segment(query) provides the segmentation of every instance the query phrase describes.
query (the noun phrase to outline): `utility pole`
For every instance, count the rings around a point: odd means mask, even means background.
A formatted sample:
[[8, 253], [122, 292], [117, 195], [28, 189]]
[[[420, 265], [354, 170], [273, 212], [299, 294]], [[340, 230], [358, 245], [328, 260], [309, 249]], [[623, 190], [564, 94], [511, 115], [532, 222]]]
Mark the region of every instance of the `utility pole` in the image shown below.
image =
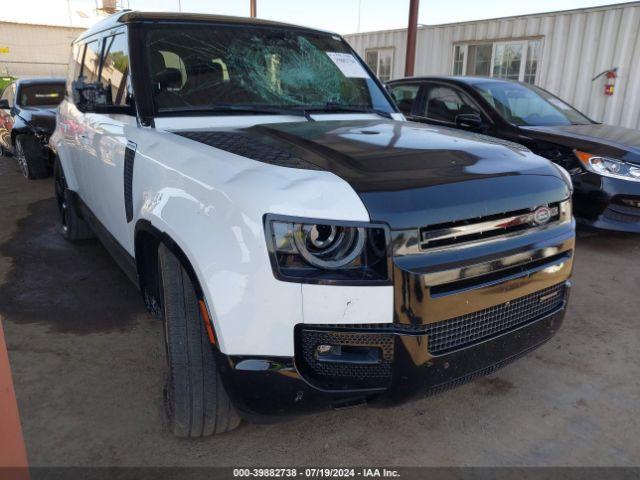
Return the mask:
[[414, 73], [417, 32], [418, 22], [419, 0], [410, 0], [409, 17], [407, 35], [407, 48], [406, 53], [405, 76], [409, 77], [414, 75]]
[[250, 0], [250, 17], [255, 18], [257, 17], [257, 0]]
[[178, 12], [181, 12], [181, 0], [178, 0]]

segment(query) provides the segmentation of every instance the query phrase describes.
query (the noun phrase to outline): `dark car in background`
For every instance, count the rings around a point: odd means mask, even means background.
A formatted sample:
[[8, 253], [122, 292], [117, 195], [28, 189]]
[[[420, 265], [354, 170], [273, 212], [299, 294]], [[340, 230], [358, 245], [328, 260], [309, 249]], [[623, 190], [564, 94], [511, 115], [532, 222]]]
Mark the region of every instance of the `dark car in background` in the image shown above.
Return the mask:
[[571, 175], [574, 186], [574, 212], [580, 223], [599, 228], [640, 233], [640, 131], [595, 122], [559, 98], [540, 88], [519, 82], [479, 77], [416, 77], [392, 81], [387, 84], [401, 111], [409, 120], [472, 131], [519, 143], [565, 168]]
[[51, 175], [54, 156], [48, 146], [49, 138], [55, 129], [56, 108], [65, 96], [65, 80], [60, 78], [39, 78], [35, 79], [20, 79], [8, 85], [4, 90], [0, 99], [0, 145], [1, 153], [8, 153], [14, 156], [23, 175], [27, 178], [33, 179], [45, 177]]

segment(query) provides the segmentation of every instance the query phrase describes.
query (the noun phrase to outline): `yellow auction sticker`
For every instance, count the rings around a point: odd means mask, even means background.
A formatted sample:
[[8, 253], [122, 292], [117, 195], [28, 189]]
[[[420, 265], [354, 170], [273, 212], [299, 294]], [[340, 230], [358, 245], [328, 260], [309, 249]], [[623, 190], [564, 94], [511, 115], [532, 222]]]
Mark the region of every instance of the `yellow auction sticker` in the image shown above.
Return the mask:
[[5, 54], [11, 53], [10, 52], [9, 46], [0, 46], [0, 53]]

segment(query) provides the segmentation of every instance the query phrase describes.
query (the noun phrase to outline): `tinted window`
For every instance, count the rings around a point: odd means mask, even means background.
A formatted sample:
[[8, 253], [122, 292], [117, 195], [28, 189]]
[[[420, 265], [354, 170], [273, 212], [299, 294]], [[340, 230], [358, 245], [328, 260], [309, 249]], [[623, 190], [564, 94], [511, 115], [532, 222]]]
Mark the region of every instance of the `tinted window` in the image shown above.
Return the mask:
[[84, 55], [83, 66], [81, 75], [85, 77], [85, 83], [95, 83], [98, 79], [99, 67], [100, 63], [102, 40], [96, 40], [86, 44], [86, 49]]
[[113, 105], [126, 105], [131, 103], [130, 93], [128, 89], [129, 59], [127, 40], [125, 33], [105, 38], [104, 56], [100, 76], [100, 81], [110, 92], [111, 97], [110, 100]]
[[412, 113], [412, 109], [419, 90], [419, 85], [402, 85], [394, 85], [390, 86], [391, 93], [399, 108], [402, 113], [409, 115]]
[[158, 111], [201, 110], [224, 106], [315, 107], [319, 108], [338, 107], [380, 108], [391, 113], [392, 107], [378, 86], [352, 54], [348, 45], [337, 36], [307, 32], [258, 27], [244, 28], [221, 26], [181, 26], [152, 28], [147, 34], [147, 49], [155, 103]]
[[474, 84], [474, 88], [482, 94], [506, 120], [517, 125], [542, 126], [547, 126], [577, 124], [587, 124], [591, 123], [586, 117], [569, 105], [556, 97], [534, 86], [527, 86], [516, 83], [487, 83]]
[[19, 91], [19, 105], [24, 107], [31, 106], [55, 106], [59, 104], [64, 97], [65, 91], [65, 85], [61, 83], [56, 83], [54, 84], [45, 84], [21, 85]]
[[431, 119], [452, 123], [455, 123], [456, 116], [460, 114], [472, 114], [479, 113], [468, 96], [461, 91], [447, 86], [434, 86], [429, 89], [426, 103], [425, 116]]

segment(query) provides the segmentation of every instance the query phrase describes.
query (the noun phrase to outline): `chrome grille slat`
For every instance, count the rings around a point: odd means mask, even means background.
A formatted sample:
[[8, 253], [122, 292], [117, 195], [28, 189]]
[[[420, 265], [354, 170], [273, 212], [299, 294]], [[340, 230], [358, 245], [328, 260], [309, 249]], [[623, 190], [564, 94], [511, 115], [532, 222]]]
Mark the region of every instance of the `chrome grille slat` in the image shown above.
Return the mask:
[[565, 206], [566, 201], [542, 206], [549, 209], [550, 217], [547, 222], [541, 223], [536, 222], [536, 210], [540, 206], [529, 209], [510, 212], [443, 224], [426, 226], [421, 228], [419, 234], [419, 242], [422, 251], [463, 244], [497, 237], [517, 232], [525, 232], [531, 229], [542, 227], [556, 222], [566, 220], [567, 214], [570, 219], [570, 209]]

